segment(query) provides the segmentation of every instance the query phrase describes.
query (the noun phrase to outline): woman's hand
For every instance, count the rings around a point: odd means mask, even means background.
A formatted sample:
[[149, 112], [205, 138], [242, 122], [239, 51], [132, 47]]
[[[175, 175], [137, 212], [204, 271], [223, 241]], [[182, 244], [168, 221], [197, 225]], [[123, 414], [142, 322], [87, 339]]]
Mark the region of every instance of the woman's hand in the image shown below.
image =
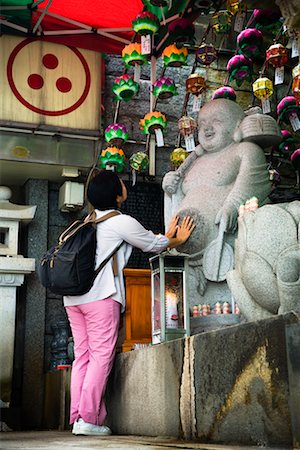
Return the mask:
[[169, 225], [168, 229], [165, 234], [165, 236], [169, 239], [173, 238], [176, 234], [178, 226], [179, 217], [178, 216], [174, 216], [176, 217], [173, 217]]
[[182, 220], [182, 222], [179, 226], [178, 223], [179, 217], [174, 217], [171, 222], [170, 226], [168, 230], [176, 230], [176, 236], [174, 233], [172, 237], [169, 237], [166, 232], [166, 237], [168, 237], [169, 241], [169, 248], [173, 248], [178, 246], [181, 245], [186, 242], [195, 228], [196, 224], [195, 226], [193, 219], [189, 216], [185, 216]]
[[176, 238], [181, 242], [178, 245], [185, 243], [190, 236], [196, 225], [194, 223], [193, 219], [189, 216], [185, 216], [182, 221], [181, 225], [177, 227], [177, 231]]

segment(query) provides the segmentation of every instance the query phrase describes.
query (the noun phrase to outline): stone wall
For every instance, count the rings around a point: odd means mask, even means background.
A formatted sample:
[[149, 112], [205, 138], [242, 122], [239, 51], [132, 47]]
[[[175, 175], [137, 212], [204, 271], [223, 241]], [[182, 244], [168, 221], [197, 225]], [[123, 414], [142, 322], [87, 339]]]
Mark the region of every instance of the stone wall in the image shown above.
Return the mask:
[[299, 324], [299, 319], [294, 313], [220, 329], [130, 352], [118, 355], [110, 382], [108, 394], [109, 423], [115, 433], [152, 436], [169, 436], [208, 443], [235, 444], [265, 446], [286, 446], [290, 447], [299, 424], [293, 419], [299, 416], [289, 407], [291, 387], [289, 380], [285, 328], [291, 324]]

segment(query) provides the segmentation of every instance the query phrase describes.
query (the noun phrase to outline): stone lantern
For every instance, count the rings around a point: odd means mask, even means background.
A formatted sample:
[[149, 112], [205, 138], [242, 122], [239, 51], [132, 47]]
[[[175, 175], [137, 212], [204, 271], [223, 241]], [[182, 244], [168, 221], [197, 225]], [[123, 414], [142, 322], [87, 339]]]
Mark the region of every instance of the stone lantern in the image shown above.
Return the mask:
[[0, 368], [1, 366], [0, 381], [1, 403], [10, 403], [13, 367], [15, 332], [16, 297], [17, 287], [22, 285], [24, 281], [24, 275], [35, 271], [35, 260], [30, 258], [26, 258], [18, 253], [19, 228], [20, 223], [25, 224], [29, 223], [34, 217], [36, 206], [17, 205], [10, 202], [11, 195], [11, 191], [8, 187], [0, 186], [0, 331], [1, 335], [0, 342]]

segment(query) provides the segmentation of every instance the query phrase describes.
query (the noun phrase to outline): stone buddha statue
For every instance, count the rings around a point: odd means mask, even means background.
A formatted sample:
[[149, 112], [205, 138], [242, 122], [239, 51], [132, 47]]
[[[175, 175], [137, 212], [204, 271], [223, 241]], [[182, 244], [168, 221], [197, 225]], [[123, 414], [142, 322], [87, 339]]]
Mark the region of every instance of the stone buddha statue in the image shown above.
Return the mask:
[[254, 110], [254, 114], [246, 114], [238, 104], [230, 100], [216, 99], [205, 104], [198, 113], [198, 138], [199, 144], [178, 169], [167, 173], [164, 178], [162, 186], [165, 193], [165, 221], [166, 227], [174, 215], [182, 216], [189, 215], [195, 220], [196, 228], [187, 242], [178, 251], [190, 254], [190, 294], [191, 304], [212, 303], [231, 300], [231, 294], [225, 281], [227, 272], [233, 268], [234, 240], [236, 236], [239, 206], [252, 197], [256, 197], [260, 206], [268, 202], [268, 195], [271, 189], [265, 156], [262, 146], [274, 145], [274, 136], [278, 141], [280, 132], [275, 120]]

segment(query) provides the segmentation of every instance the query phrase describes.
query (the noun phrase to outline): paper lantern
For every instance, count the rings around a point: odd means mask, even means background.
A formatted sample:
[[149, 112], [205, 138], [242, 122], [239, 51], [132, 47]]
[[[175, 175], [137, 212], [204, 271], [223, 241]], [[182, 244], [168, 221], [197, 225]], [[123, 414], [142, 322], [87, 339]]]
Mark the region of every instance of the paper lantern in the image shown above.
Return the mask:
[[175, 95], [177, 95], [177, 89], [174, 82], [171, 78], [165, 77], [159, 77], [161, 78], [157, 79], [153, 85], [153, 94], [154, 96], [159, 98], [160, 99], [167, 99]]
[[228, 86], [224, 86], [219, 88], [215, 91], [214, 92], [212, 96], [212, 100], [220, 98], [230, 99], [228, 100], [236, 101], [236, 94], [234, 89]]
[[185, 47], [179, 48], [174, 44], [172, 44], [164, 49], [162, 56], [164, 63], [166, 67], [170, 66], [171, 67], [181, 67], [182, 65], [186, 63], [187, 58], [188, 54], [188, 50]]
[[298, 64], [292, 71], [293, 81], [292, 86], [292, 90], [295, 97], [299, 102], [300, 100], [300, 64]]
[[167, 122], [165, 115], [160, 112], [156, 111], [154, 111], [146, 114], [143, 119], [141, 119], [139, 123], [142, 130], [144, 134], [153, 134], [155, 133], [155, 129], [159, 129], [163, 131], [166, 128]]
[[126, 68], [127, 67], [134, 66], [135, 64], [140, 65], [141, 65], [145, 64], [148, 60], [147, 61], [147, 56], [142, 54], [141, 44], [139, 43], [133, 43], [125, 46], [122, 51], [122, 57], [125, 63]]
[[124, 170], [125, 166], [125, 155], [122, 149], [120, 149], [116, 147], [107, 147], [109, 148], [103, 150], [100, 155], [98, 160], [98, 164], [99, 168], [104, 169], [112, 169], [116, 171], [117, 172], [121, 172]]
[[139, 34], [142, 35], [155, 34], [158, 30], [160, 26], [160, 23], [156, 15], [155, 15], [148, 11], [144, 11], [144, 12], [139, 13], [136, 17], [132, 22], [132, 26], [134, 31]]
[[240, 33], [237, 37], [237, 42], [241, 53], [249, 58], [253, 57], [257, 57], [261, 55], [262, 51], [263, 36], [261, 32], [255, 28], [247, 28]]
[[227, 0], [226, 3], [226, 7], [228, 11], [229, 12], [233, 15], [237, 14], [238, 13], [242, 13], [247, 11], [247, 6], [243, 1], [237, 0]]
[[183, 148], [181, 147], [173, 150], [170, 155], [170, 160], [174, 168], [178, 168], [184, 161], [188, 156], [188, 152]]
[[187, 116], [183, 116], [179, 119], [178, 123], [178, 127], [181, 135], [185, 136], [189, 135], [194, 134], [195, 130], [197, 129], [197, 125], [196, 120], [191, 117]]
[[299, 106], [297, 101], [295, 97], [291, 96], [288, 96], [283, 98], [277, 106], [277, 113], [279, 117], [280, 120], [286, 123], [290, 123], [291, 124], [294, 131], [298, 131], [300, 128], [300, 123], [298, 115], [299, 113]]
[[123, 124], [117, 123], [113, 123], [108, 126], [105, 130], [105, 140], [110, 144], [118, 147], [124, 143], [125, 142], [126, 142], [129, 136], [126, 128]]
[[231, 26], [232, 20], [232, 16], [229, 12], [225, 11], [221, 12], [218, 12], [212, 16], [211, 21], [211, 26], [215, 33], [220, 34], [224, 34], [229, 33]]
[[127, 102], [127, 101], [131, 100], [131, 98], [139, 92], [139, 84], [133, 80], [133, 78], [127, 74], [125, 74], [118, 77], [116, 78], [112, 88], [113, 93], [116, 95], [116, 100], [120, 100], [119, 101], [123, 100]]
[[276, 68], [284, 66], [288, 61], [288, 51], [282, 44], [278, 43], [270, 46], [266, 52], [266, 61]]
[[229, 72], [229, 80], [232, 81], [234, 80], [239, 88], [245, 80], [251, 83], [252, 75], [252, 61], [243, 55], [236, 55], [228, 61], [227, 67], [227, 71]]
[[168, 31], [172, 40], [176, 43], [193, 43], [194, 41], [195, 29], [194, 25], [192, 21], [185, 18], [181, 18], [171, 22], [168, 26]]
[[199, 63], [208, 66], [214, 62], [217, 58], [217, 51], [213, 45], [204, 43], [199, 46], [199, 47], [196, 51], [196, 58]]
[[192, 74], [187, 78], [186, 83], [186, 91], [194, 95], [199, 95], [203, 93], [206, 89], [206, 81], [204, 77], [198, 74]]
[[256, 80], [253, 84], [253, 92], [256, 97], [261, 100], [270, 97], [273, 93], [273, 82], [269, 79], [265, 77], [261, 77]]
[[280, 28], [281, 24], [280, 20], [281, 16], [278, 12], [274, 10], [258, 9], [254, 9], [253, 13], [253, 17], [255, 22], [255, 27], [262, 30], [267, 30], [271, 31], [276, 34]]
[[149, 166], [149, 159], [147, 154], [143, 152], [137, 152], [132, 155], [129, 160], [130, 167], [135, 171], [139, 173], [147, 170]]

